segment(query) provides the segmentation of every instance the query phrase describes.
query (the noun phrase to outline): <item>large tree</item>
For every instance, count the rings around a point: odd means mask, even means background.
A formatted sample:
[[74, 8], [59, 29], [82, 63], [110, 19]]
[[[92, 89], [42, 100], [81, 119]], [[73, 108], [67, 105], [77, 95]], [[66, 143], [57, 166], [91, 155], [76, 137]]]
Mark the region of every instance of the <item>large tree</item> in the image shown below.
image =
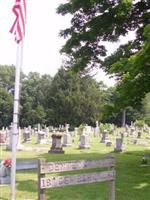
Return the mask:
[[[116, 74], [120, 81], [118, 91], [125, 94], [127, 98], [124, 101], [122, 107], [124, 107], [128, 104], [133, 104], [134, 101], [139, 103], [149, 89], [150, 80], [149, 65], [149, 56], [150, 52], [148, 35], [150, 35], [150, 30], [148, 25], [150, 21], [150, 1], [146, 0], [73, 0], [69, 0], [68, 3], [62, 4], [59, 6], [57, 12], [63, 15], [70, 13], [72, 16], [70, 28], [61, 31], [60, 35], [68, 39], [67, 40], [61, 51], [69, 56], [69, 65], [76, 71], [95, 66], [102, 67], [108, 73]], [[135, 39], [124, 45], [121, 45], [115, 53], [104, 62], [102, 58], [107, 56], [107, 52], [105, 47], [104, 42], [117, 42], [121, 36], [126, 36], [131, 31], [135, 32]], [[131, 92], [132, 95], [125, 93], [126, 88], [133, 88]], [[145, 75], [144, 76], [146, 70], [148, 70]]]
[[73, 74], [61, 68], [54, 78], [52, 82], [50, 90], [51, 90], [49, 98], [49, 105], [51, 105], [51, 122], [56, 125], [61, 124], [69, 123], [75, 126], [79, 125], [82, 123], [92, 124], [94, 125], [96, 121], [100, 119], [101, 112], [101, 107], [103, 98], [98, 84], [90, 77], [89, 76], [81, 77], [80, 74]]
[[0, 128], [4, 126], [4, 127], [9, 126], [12, 121], [13, 111], [13, 95], [5, 89], [1, 87], [0, 88]]
[[21, 123], [22, 126], [33, 125], [39, 123], [43, 124], [47, 124], [49, 123], [47, 119], [47, 111], [49, 106], [47, 101], [49, 93], [49, 89], [51, 84], [52, 79], [50, 75], [42, 75], [42, 77], [39, 73], [35, 72], [30, 72], [27, 76], [26, 75], [22, 81], [21, 98], [21, 115], [20, 119]]
[[146, 97], [144, 98], [142, 103], [143, 105], [143, 117], [146, 123], [150, 125], [150, 93], [147, 93]]
[[12, 121], [13, 111], [13, 96], [14, 88], [15, 72], [15, 68], [14, 66], [0, 65], [0, 127], [5, 126], [5, 127], [9, 125]]

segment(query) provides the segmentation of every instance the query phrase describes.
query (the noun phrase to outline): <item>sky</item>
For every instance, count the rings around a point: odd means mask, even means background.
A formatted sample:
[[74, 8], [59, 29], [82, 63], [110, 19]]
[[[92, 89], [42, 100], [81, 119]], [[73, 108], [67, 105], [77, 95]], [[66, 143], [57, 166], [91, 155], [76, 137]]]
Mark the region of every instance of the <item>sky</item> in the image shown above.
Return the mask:
[[[56, 9], [59, 4], [67, 2], [64, 0], [27, 0], [27, 16], [26, 33], [24, 41], [23, 60], [22, 71], [26, 74], [30, 72], [37, 72], [41, 74], [49, 74], [53, 77], [61, 66], [63, 58], [59, 52], [62, 46], [65, 42], [65, 40], [59, 37], [60, 30], [67, 28], [70, 24], [70, 16], [61, 16], [56, 13]], [[14, 40], [14, 36], [9, 31], [14, 21], [15, 17], [12, 11], [12, 8], [16, 0], [0, 0], [0, 65], [16, 65], [17, 46]], [[109, 86], [114, 85], [115, 82], [114, 79], [109, 79], [102, 70], [98, 70], [95, 77], [98, 81], [102, 80], [106, 84]], [[112, 53], [120, 43], [116, 44], [108, 44], [106, 45], [109, 50], [109, 53]], [[125, 43], [128, 39], [120, 39]], [[133, 35], [132, 34], [127, 37], [132, 39]]]

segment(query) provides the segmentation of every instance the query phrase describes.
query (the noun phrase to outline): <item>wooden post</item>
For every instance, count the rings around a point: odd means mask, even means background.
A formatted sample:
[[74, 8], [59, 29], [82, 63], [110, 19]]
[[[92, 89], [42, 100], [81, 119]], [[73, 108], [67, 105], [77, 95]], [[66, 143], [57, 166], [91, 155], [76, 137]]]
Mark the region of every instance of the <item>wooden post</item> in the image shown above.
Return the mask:
[[114, 181], [110, 181], [108, 182], [109, 186], [109, 200], [115, 200], [115, 181], [113, 180]]
[[45, 177], [45, 173], [41, 174], [41, 169], [40, 171], [41, 166], [41, 162], [42, 163], [46, 162], [44, 160], [40, 160], [39, 158], [38, 163], [38, 200], [46, 200], [45, 189], [41, 189], [40, 184], [40, 179]]
[[[109, 194], [108, 200], [115, 200], [115, 180], [112, 180], [108, 182], [108, 196]], [[113, 167], [109, 167], [108, 170], [109, 170], [113, 169], [115, 174], [115, 170], [114, 165]], [[110, 158], [115, 158], [112, 156], [110, 156]]]

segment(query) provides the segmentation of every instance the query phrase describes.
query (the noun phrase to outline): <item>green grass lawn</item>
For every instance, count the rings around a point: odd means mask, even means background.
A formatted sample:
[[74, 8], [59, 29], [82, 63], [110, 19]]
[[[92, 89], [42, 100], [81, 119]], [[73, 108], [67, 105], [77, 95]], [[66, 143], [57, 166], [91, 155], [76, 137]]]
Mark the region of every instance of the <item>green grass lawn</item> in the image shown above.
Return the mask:
[[[86, 150], [82, 150], [78, 149], [78, 138], [76, 138], [74, 143], [73, 143], [72, 147], [64, 147], [65, 154], [48, 154], [49, 145], [40, 145], [43, 147], [48, 149], [45, 151], [21, 151], [17, 152], [17, 160], [26, 160], [33, 159], [44, 158], [48, 161], [76, 160], [85, 159], [99, 159], [106, 156], [111, 153], [115, 157], [116, 163], [116, 200], [148, 200], [150, 197], [150, 166], [141, 166], [141, 161], [143, 154], [150, 151], [150, 145], [146, 146], [127, 145], [127, 150], [123, 153], [114, 153], [113, 151], [114, 147], [106, 147], [106, 145], [101, 143], [99, 138], [91, 138], [90, 142], [91, 148]], [[107, 183], [91, 183], [93, 184], [88, 184], [72, 186], [66, 186], [61, 188], [47, 189], [46, 194], [47, 200], [108, 200], [108, 188]], [[26, 170], [24, 171], [17, 171], [16, 180], [16, 200], [36, 200], [38, 192], [37, 191], [37, 170]], [[10, 193], [10, 189], [8, 185], [6, 186], [0, 186], [0, 200], [9, 200]], [[10, 152], [3, 149], [1, 149], [1, 155], [2, 159], [6, 158], [11, 156]], [[31, 143], [32, 147], [37, 148], [37, 144]], [[125, 143], [128, 143], [127, 139]], [[28, 143], [27, 146], [31, 146]]]

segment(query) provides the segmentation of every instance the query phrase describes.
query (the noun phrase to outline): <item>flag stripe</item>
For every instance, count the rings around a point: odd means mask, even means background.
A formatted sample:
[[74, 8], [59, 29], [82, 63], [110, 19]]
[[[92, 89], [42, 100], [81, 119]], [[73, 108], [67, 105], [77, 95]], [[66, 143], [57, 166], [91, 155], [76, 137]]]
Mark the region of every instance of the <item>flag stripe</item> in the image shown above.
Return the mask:
[[10, 30], [11, 33], [13, 33], [15, 37], [15, 41], [18, 43], [22, 40], [25, 34], [25, 29], [26, 13], [26, 0], [16, 0], [15, 4], [12, 10], [16, 17], [16, 18]]

